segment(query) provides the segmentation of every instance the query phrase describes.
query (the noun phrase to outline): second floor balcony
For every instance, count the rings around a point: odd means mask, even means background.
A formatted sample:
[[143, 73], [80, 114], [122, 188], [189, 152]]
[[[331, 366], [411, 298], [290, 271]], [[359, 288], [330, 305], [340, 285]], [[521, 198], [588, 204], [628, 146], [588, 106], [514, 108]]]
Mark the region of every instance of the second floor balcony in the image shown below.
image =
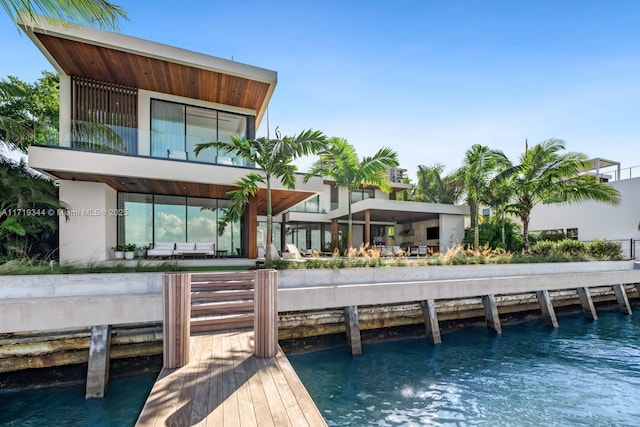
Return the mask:
[[[211, 138], [194, 132], [190, 134], [155, 130], [147, 128], [131, 127], [114, 124], [104, 124], [73, 120], [61, 121], [61, 128], [57, 134], [51, 133], [43, 145], [51, 145], [84, 151], [99, 152], [132, 156], [148, 157], [177, 160], [199, 163], [246, 167], [256, 167], [245, 159], [215, 148], [211, 148], [203, 151], [196, 157], [194, 150], [197, 144], [213, 142]], [[230, 141], [230, 135], [223, 135], [222, 138]]]

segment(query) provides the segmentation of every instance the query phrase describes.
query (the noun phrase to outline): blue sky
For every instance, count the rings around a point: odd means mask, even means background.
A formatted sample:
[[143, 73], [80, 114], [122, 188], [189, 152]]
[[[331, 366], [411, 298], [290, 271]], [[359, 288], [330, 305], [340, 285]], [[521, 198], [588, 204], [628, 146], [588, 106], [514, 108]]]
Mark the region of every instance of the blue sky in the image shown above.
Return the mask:
[[[278, 1], [208, 2], [185, 0], [179, 2], [159, 0], [152, 2], [114, 0], [127, 10], [130, 21], [122, 24], [121, 33], [275, 70], [279, 79], [269, 110], [271, 129], [278, 125], [285, 135], [309, 128], [319, 129], [329, 135], [347, 138], [362, 155], [369, 155], [386, 145], [398, 151], [400, 163], [414, 179], [418, 164], [444, 163], [448, 171], [460, 165], [466, 149], [477, 142], [505, 152], [514, 162], [523, 150], [525, 138], [532, 144], [552, 137], [566, 140], [567, 149], [622, 162], [622, 168], [640, 165], [638, 138], [640, 134], [640, 1], [563, 1], [435, 0], [384, 2], [378, 1]], [[0, 14], [0, 78], [12, 74], [30, 82], [38, 78], [42, 69], [53, 69], [29, 39], [14, 27], [5, 14]], [[312, 159], [298, 161], [302, 170], [310, 165]], [[257, 133], [266, 135], [266, 120]]]

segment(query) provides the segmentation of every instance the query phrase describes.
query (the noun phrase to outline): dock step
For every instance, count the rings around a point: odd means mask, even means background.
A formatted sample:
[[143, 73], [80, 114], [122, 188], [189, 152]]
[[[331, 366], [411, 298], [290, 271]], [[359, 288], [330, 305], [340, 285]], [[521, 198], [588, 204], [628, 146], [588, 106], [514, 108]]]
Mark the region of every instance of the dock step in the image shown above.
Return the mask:
[[251, 290], [227, 290], [223, 291], [203, 292], [192, 292], [192, 302], [219, 301], [227, 301], [240, 300], [253, 299], [254, 292], [252, 288]]
[[253, 312], [254, 308], [254, 304], [253, 300], [241, 300], [237, 301], [233, 301], [193, 303], [191, 307], [192, 318], [202, 314], [211, 313], [221, 314], [226, 313], [236, 313]]
[[249, 328], [253, 327], [254, 315], [254, 286], [255, 272], [249, 272], [223, 272], [221, 273], [203, 273], [193, 274], [191, 279], [191, 333], [198, 333], [224, 330]]
[[251, 328], [254, 324], [254, 313], [246, 313], [244, 314], [236, 314], [213, 316], [196, 317], [191, 319], [191, 332], [194, 333], [214, 331], [233, 329]]

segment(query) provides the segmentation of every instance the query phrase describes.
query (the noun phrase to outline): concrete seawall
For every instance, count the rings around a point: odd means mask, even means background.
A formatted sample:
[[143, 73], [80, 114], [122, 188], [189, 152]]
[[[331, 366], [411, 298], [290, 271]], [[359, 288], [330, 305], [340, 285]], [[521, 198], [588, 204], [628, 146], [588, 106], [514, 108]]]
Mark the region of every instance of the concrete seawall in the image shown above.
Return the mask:
[[[350, 316], [359, 329], [366, 330], [424, 323], [424, 301], [433, 301], [433, 315], [444, 321], [462, 321], [484, 316], [483, 296], [495, 294], [496, 314], [503, 316], [541, 309], [536, 291], [548, 292], [552, 305], [559, 307], [581, 304], [576, 288], [587, 288], [595, 304], [619, 300], [611, 285], [622, 285], [628, 298], [637, 298], [640, 271], [638, 262], [611, 262], [400, 267], [279, 271], [278, 310], [280, 339], [301, 338], [347, 332], [346, 318]], [[87, 362], [91, 329], [95, 325], [114, 325], [111, 358], [123, 358], [162, 353], [162, 273], [132, 273], [126, 274], [45, 275], [31, 276], [0, 276], [0, 372], [37, 367], [46, 367]]]

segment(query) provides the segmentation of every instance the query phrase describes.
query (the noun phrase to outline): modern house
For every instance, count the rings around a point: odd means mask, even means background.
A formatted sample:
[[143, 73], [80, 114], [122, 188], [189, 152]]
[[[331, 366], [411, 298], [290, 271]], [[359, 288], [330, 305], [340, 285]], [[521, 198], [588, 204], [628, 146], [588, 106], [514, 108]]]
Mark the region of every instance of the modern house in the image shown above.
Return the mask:
[[530, 231], [555, 231], [564, 233], [568, 237], [584, 241], [590, 241], [598, 239], [620, 240], [623, 245], [623, 253], [627, 256], [640, 257], [638, 250], [640, 239], [640, 166], [621, 169], [620, 162], [597, 158], [591, 160], [590, 166], [585, 173], [595, 176], [619, 191], [621, 196], [621, 203], [617, 206], [591, 201], [571, 205], [560, 202], [539, 204], [531, 212]]
[[[248, 138], [254, 138], [277, 83], [277, 72], [128, 36], [41, 18], [22, 18], [19, 24], [60, 74], [60, 139], [50, 146], [36, 145], [29, 148], [29, 166], [59, 180], [60, 199], [70, 207], [68, 220], [60, 219], [60, 258], [61, 262], [98, 261], [114, 258], [112, 248], [126, 244], [142, 246], [160, 242], [208, 242], [229, 255], [256, 258], [259, 244], [265, 242], [266, 189], [262, 188], [250, 202], [242, 220], [229, 225], [220, 236], [216, 226], [228, 204], [227, 190], [255, 166], [226, 152], [206, 151], [195, 157], [193, 148], [199, 143], [228, 138], [232, 134]], [[463, 238], [463, 216], [469, 212], [466, 207], [400, 202], [392, 199], [407, 185], [396, 183], [390, 197], [374, 189], [365, 189], [355, 195], [360, 201], [352, 206], [356, 223], [354, 244], [368, 242], [427, 244], [441, 250]], [[346, 197], [328, 181], [316, 176], [305, 184], [300, 173], [295, 190], [288, 190], [280, 183], [272, 184], [272, 203], [276, 221], [275, 244], [293, 242], [303, 249], [329, 250], [338, 245], [346, 214]]]
[[[399, 172], [394, 168], [388, 172], [393, 189], [389, 195], [376, 188], [364, 188], [351, 192], [351, 205], [353, 224], [353, 245], [357, 247], [367, 243], [372, 246], [398, 246], [404, 251], [424, 247], [431, 253], [444, 252], [449, 248], [461, 242], [464, 237], [464, 216], [469, 214], [469, 207], [396, 200], [399, 193], [410, 188], [410, 185], [399, 182], [394, 177]], [[337, 248], [344, 250], [346, 246], [348, 207], [349, 202], [347, 190], [336, 187], [332, 180], [325, 178], [322, 192], [287, 211], [274, 222], [274, 242], [280, 238], [282, 242], [295, 244], [300, 250], [330, 252]]]

